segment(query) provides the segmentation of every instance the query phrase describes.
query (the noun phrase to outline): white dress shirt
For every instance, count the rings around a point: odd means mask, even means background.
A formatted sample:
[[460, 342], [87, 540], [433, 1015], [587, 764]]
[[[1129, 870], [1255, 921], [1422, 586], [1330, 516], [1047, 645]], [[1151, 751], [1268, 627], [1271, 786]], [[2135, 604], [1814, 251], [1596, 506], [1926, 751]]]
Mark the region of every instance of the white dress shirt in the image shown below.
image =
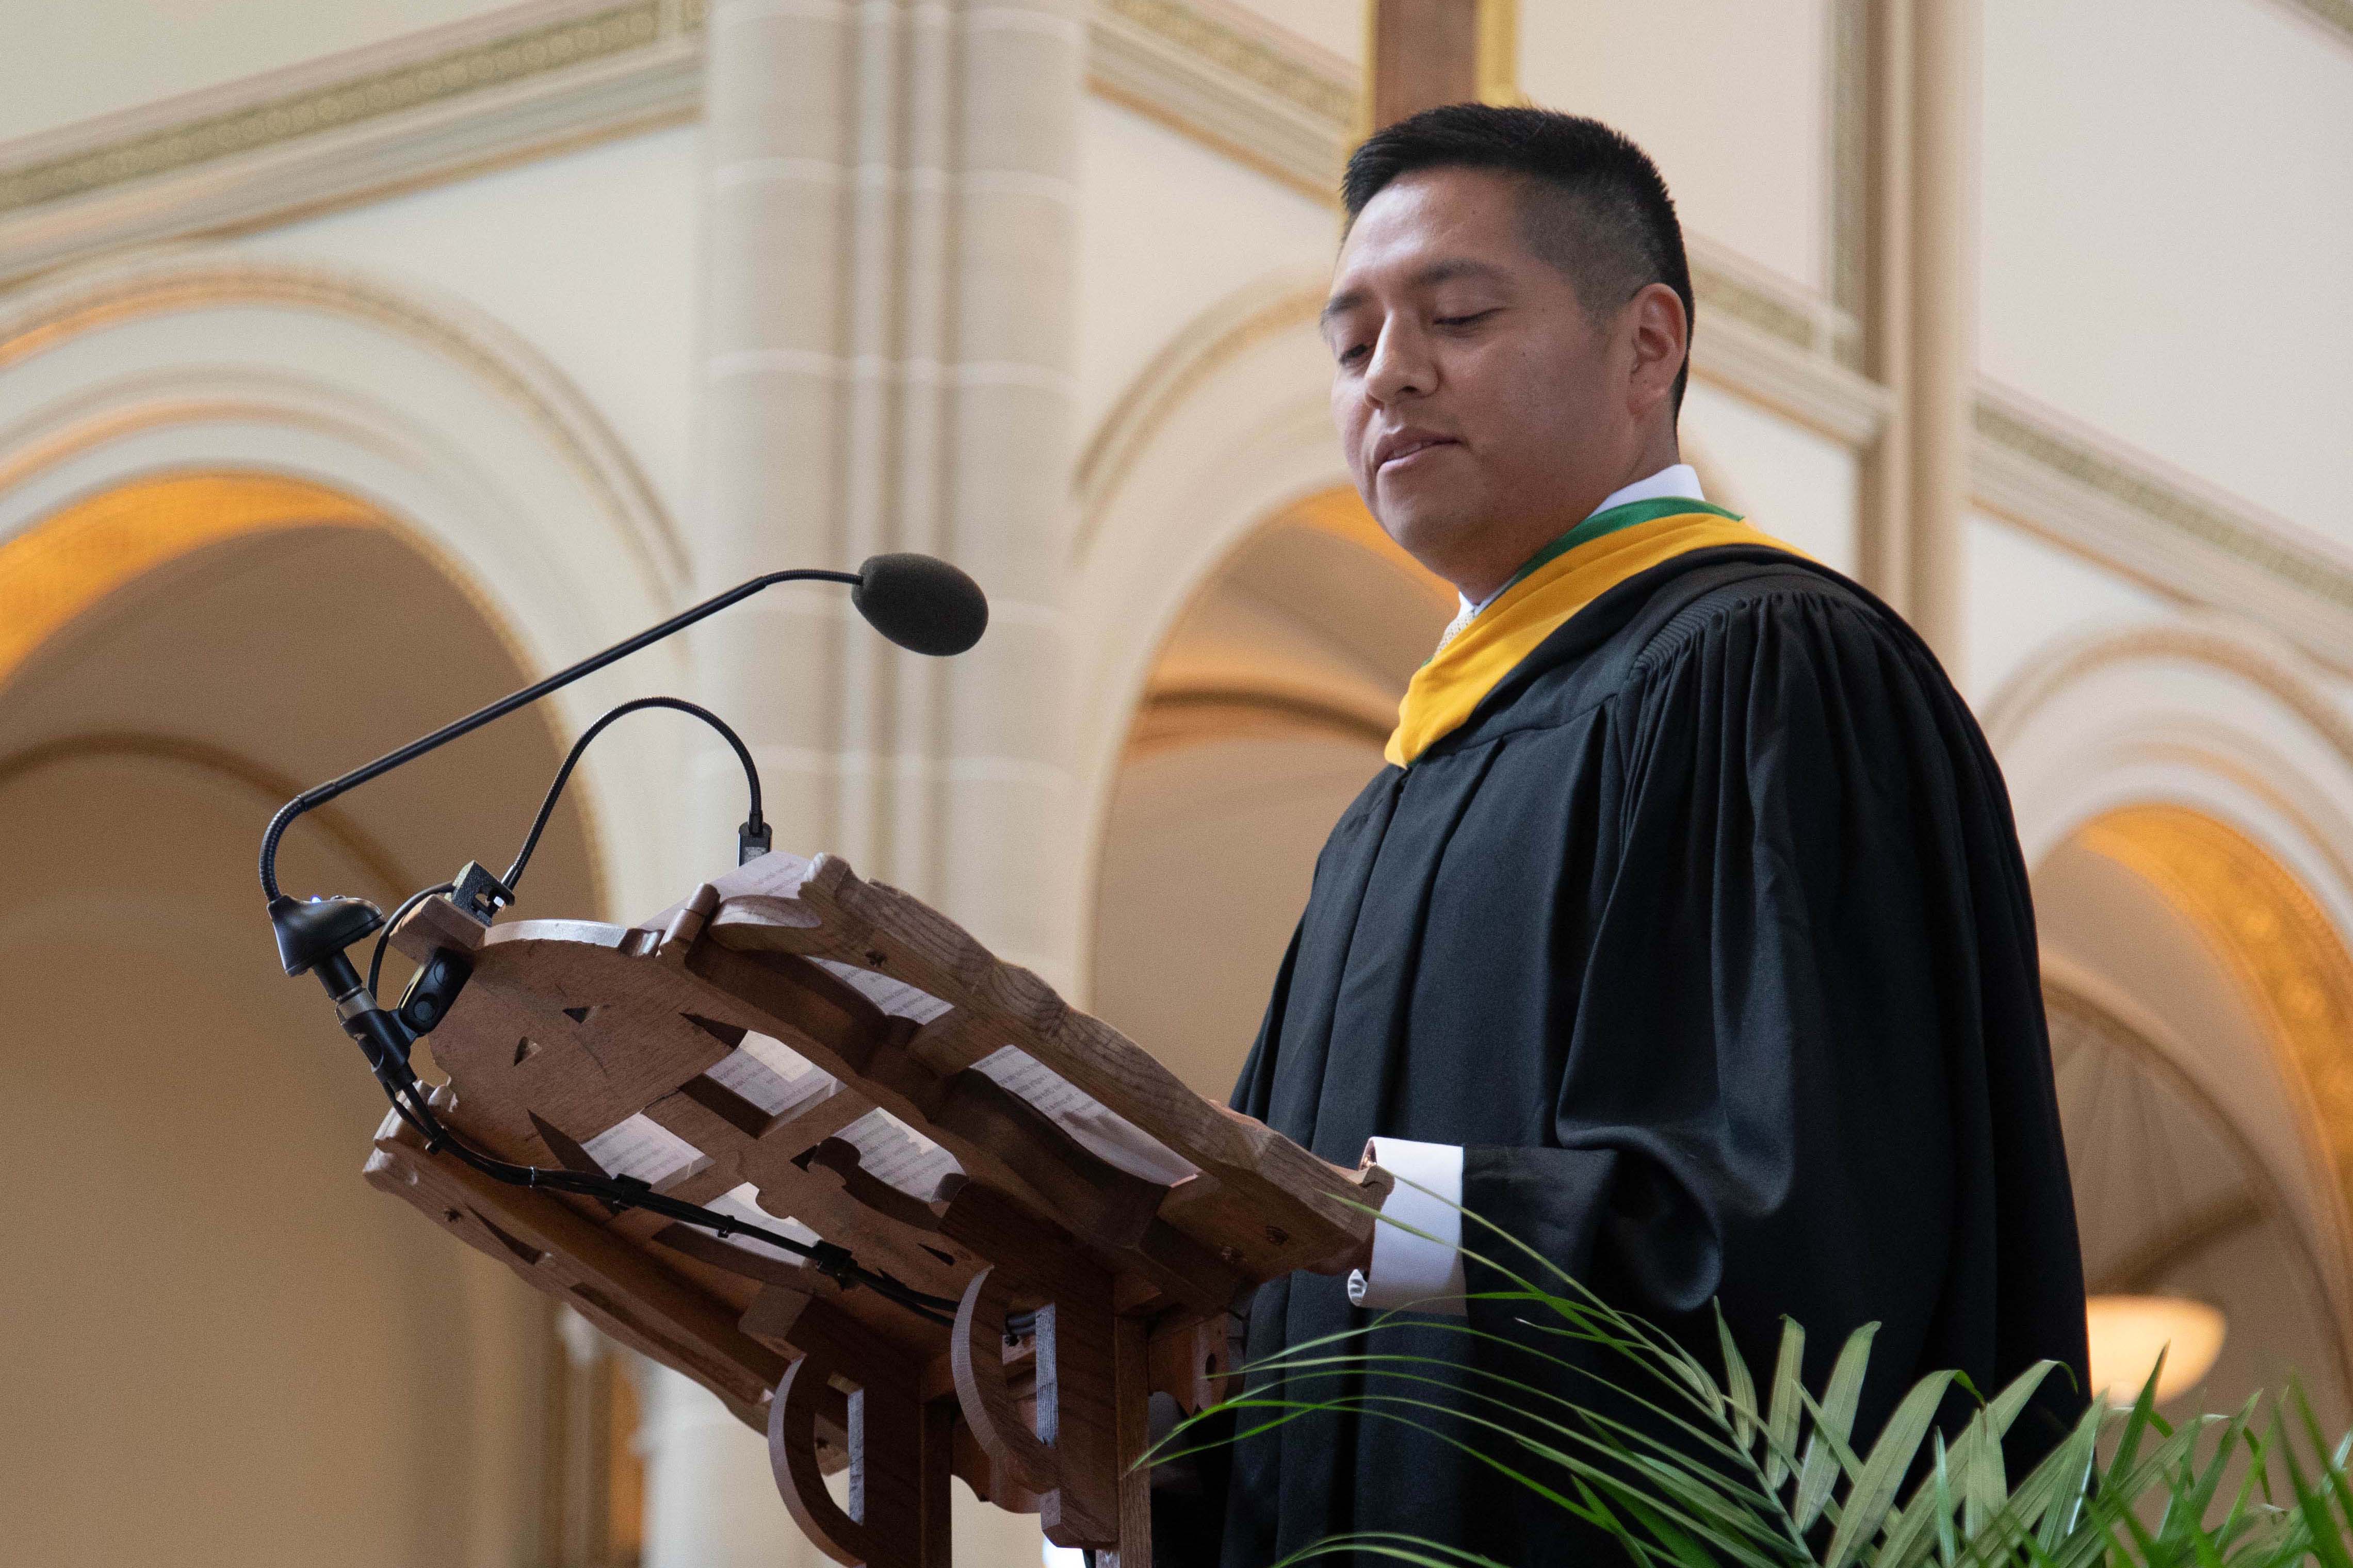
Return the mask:
[[[1384, 1205], [1375, 1231], [1370, 1268], [1352, 1272], [1346, 1286], [1353, 1304], [1381, 1310], [1409, 1306], [1459, 1316], [1465, 1312], [1461, 1210], [1464, 1154], [1462, 1147], [1377, 1136], [1367, 1142], [1366, 1155], [1399, 1179]], [[1704, 500], [1694, 468], [1678, 463], [1610, 493], [1590, 516], [1634, 501], [1665, 498]], [[1461, 597], [1461, 612], [1448, 631], [1449, 638], [1501, 595], [1501, 588], [1478, 604]]]

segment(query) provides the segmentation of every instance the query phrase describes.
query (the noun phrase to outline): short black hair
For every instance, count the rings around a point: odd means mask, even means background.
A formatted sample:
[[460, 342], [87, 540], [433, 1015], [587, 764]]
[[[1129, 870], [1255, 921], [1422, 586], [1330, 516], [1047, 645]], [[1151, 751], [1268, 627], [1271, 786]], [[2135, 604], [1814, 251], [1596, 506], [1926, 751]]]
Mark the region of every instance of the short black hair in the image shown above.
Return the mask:
[[[1695, 321], [1695, 304], [1680, 224], [1665, 183], [1651, 158], [1623, 134], [1594, 119], [1535, 108], [1463, 103], [1426, 110], [1377, 132], [1356, 149], [1345, 167], [1341, 195], [1350, 226], [1376, 194], [1400, 177], [1431, 168], [1467, 167], [1519, 175], [1556, 199], [1528, 202], [1523, 208], [1523, 233], [1532, 250], [1568, 276], [1586, 309], [1598, 316], [1612, 312], [1648, 283], [1664, 282], [1680, 297], [1688, 324]], [[1685, 359], [1673, 385], [1673, 408], [1679, 412], [1688, 375], [1688, 342]]]

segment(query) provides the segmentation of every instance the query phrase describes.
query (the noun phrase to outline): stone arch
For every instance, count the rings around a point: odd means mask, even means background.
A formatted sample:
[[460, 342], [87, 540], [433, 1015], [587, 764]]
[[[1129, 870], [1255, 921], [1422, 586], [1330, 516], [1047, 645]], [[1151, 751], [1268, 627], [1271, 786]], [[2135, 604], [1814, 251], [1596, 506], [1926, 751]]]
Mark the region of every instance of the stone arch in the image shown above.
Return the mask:
[[1123, 749], [1159, 649], [1187, 604], [1243, 538], [1293, 504], [1348, 484], [1328, 422], [1326, 352], [1314, 331], [1323, 295], [1321, 277], [1303, 271], [1277, 274], [1236, 292], [1188, 322], [1134, 379], [1085, 444], [1078, 468], [1069, 634], [1074, 642], [1076, 752], [1084, 863], [1093, 863]]
[[[286, 1468], [280, 1501], [338, 1521], [385, 1563], [533, 1554], [550, 1340], [543, 1313], [493, 1267], [486, 1270], [355, 1181], [381, 1101], [309, 991], [274, 973], [251, 874], [260, 822], [291, 793], [671, 612], [688, 585], [681, 544], [628, 455], [563, 378], [494, 321], [356, 274], [194, 248], [65, 275], [0, 303], [0, 775], [15, 892], [0, 937], [9, 944], [18, 1023], [75, 1046], [17, 1086], [22, 1192], [99, 1200], [136, 1217], [142, 1199], [98, 1170], [154, 1186], [208, 1194], [209, 1209], [172, 1217], [162, 1232], [193, 1252], [142, 1300], [170, 1322], [135, 1336], [100, 1280], [80, 1310], [43, 1315], [126, 1346], [78, 1391], [97, 1415], [48, 1427], [54, 1452], [102, 1431], [111, 1458], [69, 1468], [119, 1484], [147, 1431], [175, 1432], [201, 1414], [207, 1356], [253, 1379], [223, 1434]], [[682, 679], [686, 652], [674, 645], [312, 815], [287, 841], [290, 889], [361, 892], [384, 903], [477, 856], [511, 852], [567, 736], [607, 700]], [[617, 746], [591, 758], [572, 795], [599, 834], [566, 807], [530, 875], [549, 913], [638, 912], [670, 898], [661, 842], [628, 804], [678, 789], [657, 748]], [[85, 1520], [104, 1515], [121, 1552], [254, 1563], [300, 1538], [223, 1465], [207, 1469], [241, 1504], [133, 1487], [137, 1506], [55, 1499]], [[317, 1278], [196, 1333], [247, 1275], [283, 1266]], [[448, 1507], [365, 1517], [349, 1478], [382, 1471], [387, 1494], [442, 1496]], [[80, 1173], [27, 1152], [58, 1128], [83, 1142]], [[225, 1116], [264, 1157], [240, 1168], [206, 1128]], [[68, 1285], [104, 1258], [43, 1234]], [[248, 1319], [285, 1338], [282, 1356], [258, 1356], [232, 1327]], [[260, 1411], [291, 1412], [300, 1451], [250, 1424]], [[329, 1344], [336, 1320], [360, 1323], [364, 1354]], [[288, 1216], [272, 1224], [244, 1212], [276, 1191]], [[99, 1110], [131, 1131], [104, 1149]], [[241, 1258], [224, 1282], [201, 1253]], [[269, 1237], [281, 1260], [237, 1247]], [[91, 1366], [86, 1344], [51, 1361]], [[215, 1237], [206, 1217], [245, 1216]]]
[[[5, 1159], [38, 1269], [10, 1304], [11, 1333], [29, 1349], [9, 1373], [10, 1401], [45, 1412], [42, 1445], [18, 1457], [28, 1548], [240, 1564], [290, 1560], [308, 1538], [282, 1528], [292, 1513], [348, 1537], [356, 1562], [399, 1565], [517, 1553], [535, 1514], [538, 1375], [550, 1353], [544, 1312], [519, 1288], [356, 1180], [383, 1100], [311, 986], [277, 974], [253, 872], [260, 825], [301, 785], [520, 679], [512, 646], [398, 531], [320, 498], [237, 519], [237, 494], [291, 503], [300, 492], [134, 480], [153, 538], [115, 534], [119, 514], [90, 499], [0, 548], [12, 598], [55, 611], [47, 635], [0, 681], [0, 850], [11, 893], [0, 918], [0, 968], [9, 973]], [[292, 890], [355, 892], [385, 905], [467, 858], [512, 847], [560, 752], [543, 725], [487, 731], [471, 754], [392, 776], [327, 808], [289, 837], [283, 869]], [[562, 812], [534, 874], [538, 895], [557, 910], [594, 907], [593, 858], [578, 816]], [[216, 1447], [203, 1468], [168, 1464], [193, 1426]], [[170, 499], [205, 505], [202, 526], [172, 527]], [[396, 609], [353, 605], [372, 587]]]
[[[228, 511], [258, 528], [270, 510], [254, 492], [272, 485], [290, 498], [281, 526], [303, 505], [363, 512], [434, 562], [501, 633], [525, 670], [545, 670], [623, 637], [674, 610], [688, 585], [684, 550], [635, 462], [582, 395], [527, 344], [470, 308], [343, 269], [250, 258], [224, 248], [193, 247], [74, 272], [11, 298], [0, 316], [0, 548], [83, 506], [125, 508], [126, 498], [174, 499], [184, 544], [205, 532], [192, 494], [133, 489], [172, 479], [244, 488]], [[688, 672], [684, 648], [672, 645], [640, 655], [628, 670], [550, 700], [548, 720], [568, 731], [585, 724], [612, 691], [680, 683]], [[672, 786], [647, 756], [618, 749], [586, 766], [580, 787], [596, 819], [618, 828], [629, 816], [622, 803]], [[607, 832], [601, 845], [615, 897], [634, 909], [669, 897], [657, 847], [644, 833]]]
[[2293, 652], [2234, 624], [2203, 618], [2084, 639], [2058, 648], [2021, 674], [1989, 706], [1987, 729], [2007, 772], [2042, 920], [2045, 970], [2161, 1047], [2257, 1147], [2319, 1268], [2335, 1322], [2353, 1317], [2353, 962], [2346, 940], [2353, 898], [2344, 854], [2353, 840], [2353, 736], [2311, 669]]

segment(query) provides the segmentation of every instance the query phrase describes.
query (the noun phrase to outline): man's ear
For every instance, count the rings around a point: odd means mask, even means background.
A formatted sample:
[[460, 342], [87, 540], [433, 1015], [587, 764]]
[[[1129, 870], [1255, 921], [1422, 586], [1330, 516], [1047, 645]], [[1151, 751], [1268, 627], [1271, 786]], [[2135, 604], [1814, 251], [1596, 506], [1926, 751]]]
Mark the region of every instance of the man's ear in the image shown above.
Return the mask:
[[1640, 415], [1671, 395], [1674, 383], [1683, 367], [1689, 341], [1689, 322], [1681, 300], [1672, 288], [1662, 281], [1644, 286], [1628, 303], [1622, 317], [1631, 335], [1633, 356], [1628, 392], [1632, 410]]

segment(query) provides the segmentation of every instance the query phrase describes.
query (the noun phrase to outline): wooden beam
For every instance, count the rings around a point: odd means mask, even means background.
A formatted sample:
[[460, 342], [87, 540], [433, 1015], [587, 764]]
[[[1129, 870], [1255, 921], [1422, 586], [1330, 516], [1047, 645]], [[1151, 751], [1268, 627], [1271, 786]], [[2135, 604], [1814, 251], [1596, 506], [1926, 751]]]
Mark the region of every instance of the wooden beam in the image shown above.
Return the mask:
[[1377, 130], [1428, 109], [1480, 98], [1480, 0], [1369, 0], [1368, 101], [1371, 116], [1369, 130]]

